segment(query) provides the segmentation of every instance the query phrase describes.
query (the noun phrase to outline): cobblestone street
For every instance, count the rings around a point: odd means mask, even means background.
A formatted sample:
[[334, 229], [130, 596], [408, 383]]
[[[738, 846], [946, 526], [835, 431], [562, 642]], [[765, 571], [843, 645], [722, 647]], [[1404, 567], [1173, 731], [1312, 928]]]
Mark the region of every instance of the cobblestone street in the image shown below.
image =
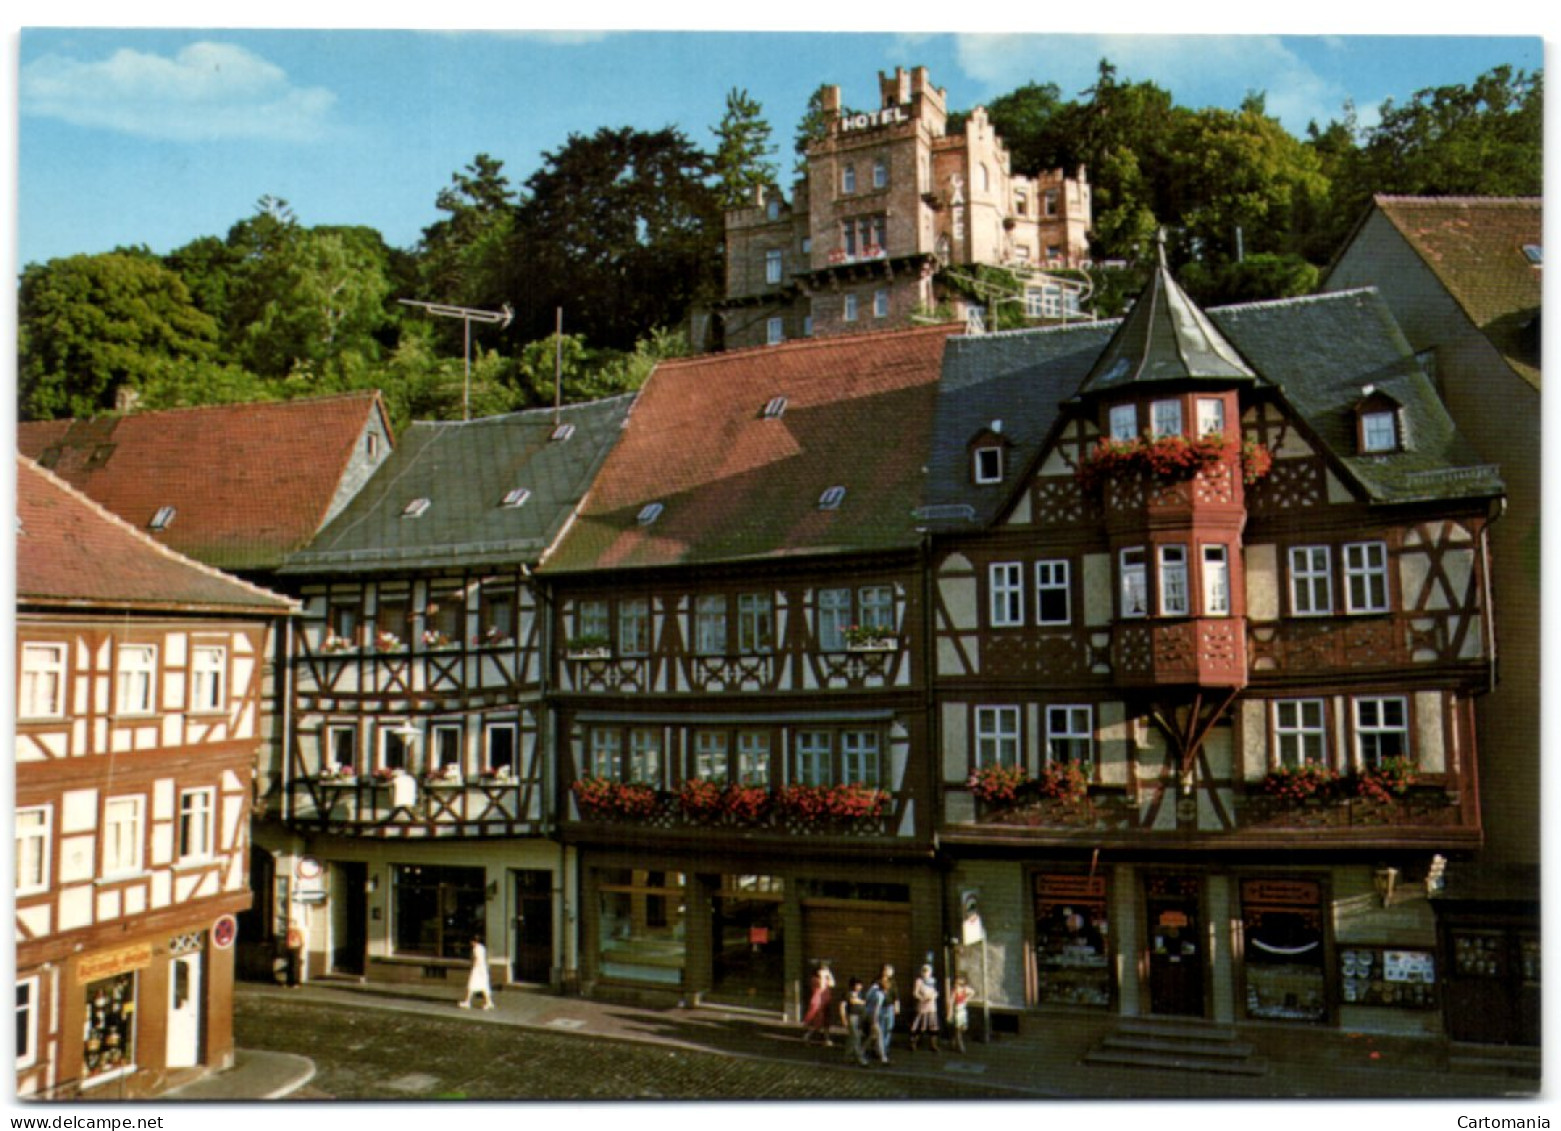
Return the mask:
[[879, 1099], [918, 1098], [967, 1099], [992, 1096], [992, 1091], [943, 1076], [908, 1077], [840, 1064], [840, 1049], [816, 1050], [817, 1065], [707, 1053], [563, 1032], [554, 1034], [483, 1022], [454, 1013], [448, 1018], [240, 994], [235, 1001], [236, 1036], [240, 1047], [296, 1053], [314, 1060], [318, 1072], [309, 1086], [291, 1098], [305, 1100], [468, 1099], [472, 1100], [649, 1099]]

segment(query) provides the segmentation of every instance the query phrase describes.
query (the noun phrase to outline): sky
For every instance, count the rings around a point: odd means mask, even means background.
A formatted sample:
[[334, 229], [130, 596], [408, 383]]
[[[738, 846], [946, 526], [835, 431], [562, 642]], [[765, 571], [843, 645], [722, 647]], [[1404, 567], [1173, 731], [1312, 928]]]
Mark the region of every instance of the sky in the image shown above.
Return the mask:
[[[970, 32], [876, 31], [840, 21], [824, 8], [791, 30], [657, 31], [570, 30], [512, 31], [325, 29], [295, 26], [245, 29], [201, 26], [198, 8], [187, 26], [71, 26], [71, 8], [54, 6], [22, 19], [12, 92], [18, 107], [15, 266], [140, 244], [162, 255], [200, 236], [223, 236], [267, 195], [287, 200], [301, 224], [367, 224], [397, 248], [411, 248], [438, 214], [435, 197], [480, 152], [498, 159], [516, 187], [572, 135], [603, 127], [678, 128], [698, 145], [710, 145], [729, 90], [742, 87], [761, 103], [789, 177], [793, 132], [810, 93], [822, 83], [839, 84], [846, 104], [875, 104], [877, 72], [924, 64], [953, 107], [966, 110], [1029, 81], [1056, 83], [1065, 97], [1078, 97], [1092, 82], [1099, 59], [1110, 58], [1122, 79], [1155, 81], [1185, 106], [1235, 106], [1251, 91], [1265, 91], [1268, 110], [1295, 134], [1340, 116], [1349, 101], [1368, 124], [1384, 97], [1403, 103], [1419, 88], [1469, 81], [1498, 63], [1532, 71], [1544, 65], [1538, 16], [1499, 35], [1139, 35], [1008, 31], [1000, 25]], [[643, 13], [630, 10], [616, 26], [644, 25]], [[591, 19], [612, 21], [612, 10], [592, 8]], [[1153, 29], [1154, 21], [1112, 20]]]

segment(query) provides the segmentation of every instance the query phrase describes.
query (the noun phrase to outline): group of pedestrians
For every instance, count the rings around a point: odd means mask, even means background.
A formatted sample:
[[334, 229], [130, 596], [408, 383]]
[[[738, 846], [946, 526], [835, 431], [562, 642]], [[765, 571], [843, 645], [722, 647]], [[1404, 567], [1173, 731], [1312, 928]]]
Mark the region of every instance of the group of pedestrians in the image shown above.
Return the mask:
[[[860, 977], [848, 978], [845, 993], [836, 1004], [834, 994], [835, 980], [827, 963], [821, 963], [812, 975], [809, 1003], [803, 1018], [805, 1044], [817, 1037], [824, 1046], [832, 1046], [831, 1029], [837, 1019], [845, 1032], [846, 1058], [866, 1067], [873, 1060], [888, 1065], [892, 1038], [900, 1010], [900, 994], [893, 965], [885, 964], [876, 979], [866, 985]], [[940, 1052], [940, 991], [931, 965], [923, 965], [911, 993], [914, 1009], [908, 1045], [914, 1052], [922, 1039], [929, 1039], [931, 1052]], [[946, 1018], [956, 1050], [963, 1053], [969, 1021], [968, 1005], [973, 994], [964, 975], [957, 976], [946, 1002]]]

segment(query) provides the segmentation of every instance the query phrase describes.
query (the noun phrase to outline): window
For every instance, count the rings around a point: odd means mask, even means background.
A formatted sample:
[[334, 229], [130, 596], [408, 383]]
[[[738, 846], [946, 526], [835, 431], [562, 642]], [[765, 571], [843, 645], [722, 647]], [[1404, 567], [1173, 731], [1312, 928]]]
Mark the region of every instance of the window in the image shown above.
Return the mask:
[[784, 396], [776, 396], [768, 400], [761, 412], [761, 418], [768, 420], [779, 419], [783, 416], [788, 405], [788, 398]]
[[1230, 590], [1227, 548], [1222, 545], [1204, 545], [1201, 549], [1202, 562], [1203, 616], [1226, 616], [1230, 614]]
[[85, 1070], [84, 1080], [111, 1079], [122, 1075], [135, 1065], [137, 974], [129, 971], [90, 983], [80, 993], [83, 1001], [92, 1005], [84, 1011], [86, 1019], [82, 1035], [81, 1062]]
[[854, 165], [846, 164], [841, 171], [841, 186], [843, 194], [852, 194], [856, 192], [856, 173]]
[[873, 316], [880, 319], [885, 318], [889, 315], [889, 291], [885, 288], [879, 288], [874, 291], [873, 310]]
[[432, 729], [431, 769], [442, 770], [453, 769], [458, 774], [462, 768], [463, 758], [462, 727], [458, 724], [436, 724]]
[[18, 896], [34, 894], [47, 890], [50, 881], [51, 811], [46, 805], [16, 810], [16, 878], [15, 891]]
[[819, 590], [816, 617], [816, 631], [819, 649], [826, 652], [843, 651], [847, 647], [846, 630], [852, 623], [852, 591], [845, 588]]
[[841, 247], [847, 259], [880, 257], [885, 254], [886, 230], [886, 214], [878, 214], [848, 218], [841, 221]]
[[1057, 210], [1059, 199], [1059, 195], [1057, 190], [1047, 190], [1043, 196], [1043, 215], [1047, 217], [1053, 217], [1057, 215]]
[[858, 623], [863, 628], [893, 631], [896, 626], [893, 587], [885, 585], [863, 586], [859, 591], [859, 610]]
[[1177, 399], [1151, 402], [1151, 424], [1152, 434], [1156, 437], [1179, 435], [1182, 431], [1182, 404]]
[[1382, 542], [1369, 542], [1344, 545], [1345, 576], [1347, 611], [1351, 613], [1384, 612], [1388, 610], [1388, 586], [1386, 545]]
[[858, 320], [858, 296], [848, 292], [843, 299], [843, 320], [849, 322]]
[[1367, 768], [1377, 767], [1385, 759], [1409, 756], [1409, 740], [1406, 699], [1399, 697], [1388, 698], [1364, 698], [1354, 700], [1357, 749], [1360, 763]]
[[490, 771], [508, 770], [512, 775], [518, 771], [518, 748], [516, 724], [510, 722], [488, 723], [484, 730], [486, 767]]
[[431, 500], [425, 497], [421, 497], [409, 501], [404, 507], [401, 513], [402, 518], [419, 518], [427, 511], [431, 504]]
[[770, 780], [770, 735], [763, 732], [740, 732], [737, 737], [738, 743], [738, 782], [745, 786], [768, 787]]
[[1119, 404], [1111, 407], [1109, 414], [1110, 439], [1118, 442], [1135, 440], [1138, 433], [1137, 427], [1136, 404]]
[[380, 769], [409, 771], [411, 767], [410, 759], [413, 730], [409, 723], [404, 722], [396, 726], [381, 725], [379, 729], [380, 747], [380, 761], [379, 765]]
[[166, 505], [158, 508], [148, 525], [149, 529], [153, 531], [162, 531], [170, 525], [176, 515], [176, 507]]
[[431, 647], [452, 647], [458, 645], [465, 632], [466, 622], [465, 591], [460, 588], [433, 592], [425, 612], [424, 645]]
[[606, 600], [593, 599], [581, 601], [577, 607], [576, 618], [576, 640], [599, 641], [604, 642], [610, 640], [610, 614], [609, 605]]
[[351, 726], [332, 726], [327, 729], [327, 747], [328, 767], [339, 770], [343, 769], [355, 773], [357, 769], [357, 747], [358, 733], [356, 728]]
[[1289, 550], [1291, 603], [1293, 616], [1327, 615], [1332, 613], [1330, 548], [1326, 546], [1299, 546]]
[[1027, 215], [1028, 207], [1028, 197], [1026, 192], [1022, 189], [1016, 189], [1015, 194], [1015, 211], [1018, 216], [1023, 216]]
[[1360, 420], [1362, 452], [1367, 453], [1394, 452], [1398, 448], [1397, 425], [1397, 414], [1393, 411], [1373, 411], [1362, 413]]
[[765, 284], [779, 284], [782, 279], [782, 252], [777, 249], [766, 250], [765, 257]]
[[1019, 708], [1014, 706], [996, 706], [992, 707], [977, 707], [975, 711], [976, 741], [976, 765], [978, 769], [994, 766], [1013, 767], [1019, 765], [1020, 750], [1019, 741]]
[[504, 644], [513, 639], [516, 629], [516, 596], [514, 588], [509, 586], [492, 586], [484, 585], [480, 592], [479, 620], [482, 627], [481, 642], [487, 644]]
[[978, 191], [985, 192], [990, 191], [990, 173], [988, 167], [983, 163], [979, 163], [976, 167], [976, 186]]
[[381, 591], [377, 599], [375, 623], [377, 644], [382, 649], [392, 649], [404, 647], [411, 620], [411, 607], [410, 592], [404, 591]]
[[195, 646], [192, 651], [192, 681], [191, 710], [196, 711], [221, 711], [226, 705], [226, 683], [227, 661], [225, 648], [214, 646]]
[[599, 869], [598, 951], [600, 972], [604, 977], [650, 983], [675, 988], [682, 982], [686, 953], [687, 926], [685, 917], [688, 900], [682, 873], [624, 869]]
[[66, 647], [61, 644], [23, 644], [21, 651], [21, 677], [18, 704], [18, 717], [24, 719], [61, 718], [64, 713], [64, 696], [66, 669]]
[[869, 731], [843, 731], [841, 735], [842, 767], [842, 780], [847, 783], [877, 787], [880, 782], [879, 734]]
[[130, 715], [152, 714], [154, 703], [156, 649], [149, 645], [120, 645], [117, 659], [117, 695], [118, 713]]
[[1092, 707], [1085, 705], [1061, 705], [1046, 707], [1047, 757], [1052, 762], [1080, 765], [1092, 761]]
[[781, 344], [785, 341], [784, 324], [783, 319], [777, 316], [768, 318], [766, 322], [766, 344], [771, 345]]
[[479, 867], [456, 867], [424, 864], [420, 865], [391, 865], [394, 952], [448, 959], [470, 959], [471, 939], [485, 934], [487, 905], [485, 868]]
[[1533, 266], [1538, 267], [1542, 267], [1542, 245], [1525, 244], [1522, 249], [1525, 257], [1528, 263]]
[[552, 431], [550, 435], [550, 441], [557, 442], [565, 442], [572, 438], [576, 430], [575, 424], [566, 422], [558, 424]]
[[979, 485], [1000, 483], [1003, 478], [1003, 449], [998, 446], [987, 446], [975, 449], [973, 453], [973, 472], [974, 482]]
[[1037, 561], [1035, 569], [1036, 589], [1036, 624], [1041, 625], [1064, 625], [1070, 623], [1069, 564], [1066, 559]]
[[1024, 624], [1023, 603], [1023, 565], [1017, 562], [992, 563], [989, 568], [990, 590], [990, 624], [995, 627], [1015, 626]]
[[772, 222], [780, 218], [781, 204], [779, 198], [772, 196], [766, 202], [766, 218]]
[[1170, 544], [1159, 547], [1159, 580], [1160, 614], [1167, 616], [1184, 616], [1189, 614], [1188, 579], [1186, 546]]
[[1273, 704], [1274, 746], [1277, 765], [1293, 767], [1305, 764], [1327, 764], [1327, 737], [1325, 719], [1324, 701], [1320, 699], [1277, 701]]
[[1120, 616], [1125, 617], [1143, 617], [1148, 615], [1147, 563], [1144, 547], [1129, 547], [1120, 551], [1120, 589], [1121, 605]]
[[660, 502], [652, 502], [644, 505], [637, 514], [637, 524], [642, 525], [650, 525], [656, 522], [664, 511], [664, 505]]
[[888, 181], [888, 170], [887, 163], [883, 158], [878, 158], [873, 161], [872, 174], [873, 189], [881, 189], [887, 187]]
[[529, 499], [531, 495], [530, 489], [523, 487], [517, 487], [506, 493], [501, 502], [502, 507], [511, 509], [523, 506]]
[[178, 856], [181, 861], [210, 858], [214, 852], [214, 789], [207, 788], [182, 791], [180, 798], [178, 837]]
[[617, 780], [621, 777], [621, 739], [618, 730], [606, 728], [594, 728], [590, 731], [587, 770], [588, 776]]
[[1197, 403], [1198, 424], [1197, 431], [1200, 437], [1213, 434], [1223, 436], [1225, 429], [1225, 402], [1220, 398], [1198, 398]]
[[37, 1061], [39, 1006], [39, 978], [33, 977], [16, 981], [16, 1031], [15, 1066], [18, 1070], [32, 1067]]
[[827, 731], [804, 731], [797, 734], [795, 741], [795, 762], [794, 779], [797, 784], [812, 786], [824, 786], [832, 784], [832, 734]]
[[142, 797], [119, 797], [108, 799], [105, 804], [103, 830], [102, 875], [106, 877], [136, 873], [142, 871]]
[[769, 594], [747, 593], [738, 596], [738, 652], [745, 655], [766, 654], [773, 650], [774, 626], [773, 597]]
[[655, 786], [659, 786], [661, 782], [661, 734], [659, 730], [647, 728], [636, 728], [630, 731], [630, 742], [627, 781]]
[[727, 604], [725, 596], [702, 596], [696, 599], [695, 616], [695, 650], [698, 655], [723, 656], [727, 651]]
[[338, 595], [328, 598], [327, 615], [327, 630], [328, 638], [339, 642], [343, 647], [352, 647], [358, 644], [358, 630], [362, 614], [361, 600], [355, 592], [350, 595]]
[[809, 338], [813, 337], [814, 331], [814, 323], [812, 314], [810, 313], [804, 316], [803, 323], [803, 336]]
[[690, 769], [691, 776], [701, 780], [724, 785], [728, 778], [728, 746], [726, 732], [701, 731], [695, 733], [693, 750], [694, 754], [694, 764]]
[[835, 510], [839, 508], [846, 494], [846, 490], [844, 486], [837, 485], [827, 488], [821, 495], [818, 502], [818, 508], [822, 510]]
[[649, 654], [651, 646], [650, 602], [645, 598], [625, 598], [619, 602], [619, 628], [618, 651], [621, 656], [644, 656]]

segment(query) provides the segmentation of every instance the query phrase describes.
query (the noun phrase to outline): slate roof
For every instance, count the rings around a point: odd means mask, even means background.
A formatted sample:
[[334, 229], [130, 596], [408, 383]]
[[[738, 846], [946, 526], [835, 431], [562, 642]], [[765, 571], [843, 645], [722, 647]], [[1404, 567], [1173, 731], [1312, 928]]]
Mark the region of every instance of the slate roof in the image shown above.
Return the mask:
[[[417, 422], [406, 428], [396, 448], [349, 504], [305, 547], [289, 557], [281, 572], [288, 575], [429, 569], [489, 564], [536, 563], [563, 529], [621, 431], [635, 397], [628, 395], [563, 408], [558, 421], [575, 429], [567, 440], [553, 440], [554, 414], [549, 408], [459, 422]], [[531, 492], [522, 506], [501, 506], [507, 493], [522, 488]], [[407, 504], [425, 498], [430, 504], [419, 517], [403, 517]]]
[[194, 611], [246, 616], [286, 615], [298, 609], [292, 601], [175, 553], [120, 519], [28, 459], [17, 456], [16, 592], [19, 605], [145, 611]]
[[87, 420], [22, 423], [17, 431], [20, 451], [143, 531], [162, 506], [175, 507], [173, 521], [155, 537], [166, 546], [208, 564], [231, 570], [270, 570], [279, 565], [286, 553], [303, 545], [320, 528], [343, 481], [358, 442], [373, 414], [384, 412], [377, 391], [271, 403], [241, 404], [146, 412]]
[[1444, 197], [1377, 196], [1373, 199], [1377, 208], [1400, 233], [1472, 321], [1508, 359], [1514, 369], [1537, 389], [1540, 385], [1540, 338], [1537, 314], [1541, 306], [1542, 272], [1523, 254], [1525, 245], [1542, 246], [1542, 198]]
[[[1377, 291], [1366, 289], [1209, 310], [1206, 318], [1250, 364], [1255, 388], [1288, 403], [1372, 503], [1495, 497], [1504, 491], [1497, 469], [1483, 463], [1456, 428]], [[1118, 321], [949, 339], [944, 363], [923, 516], [930, 530], [952, 532], [989, 525], [1009, 503], [1018, 476], [1034, 463], [1054, 426], [1121, 327]], [[1400, 453], [1357, 455], [1354, 407], [1369, 384], [1401, 403], [1408, 448]], [[969, 443], [995, 419], [1011, 443], [1007, 488], [975, 485], [969, 475]]]
[[[744, 561], [902, 549], [914, 547], [943, 345], [951, 327], [936, 327], [812, 340], [662, 363], [653, 373], [575, 523], [543, 568], [549, 573]], [[821, 509], [821, 494], [836, 485], [846, 490], [838, 509]], [[764, 407], [776, 397], [787, 398], [783, 415], [764, 419]], [[664, 507], [653, 523], [640, 523], [641, 510], [654, 502]]]

